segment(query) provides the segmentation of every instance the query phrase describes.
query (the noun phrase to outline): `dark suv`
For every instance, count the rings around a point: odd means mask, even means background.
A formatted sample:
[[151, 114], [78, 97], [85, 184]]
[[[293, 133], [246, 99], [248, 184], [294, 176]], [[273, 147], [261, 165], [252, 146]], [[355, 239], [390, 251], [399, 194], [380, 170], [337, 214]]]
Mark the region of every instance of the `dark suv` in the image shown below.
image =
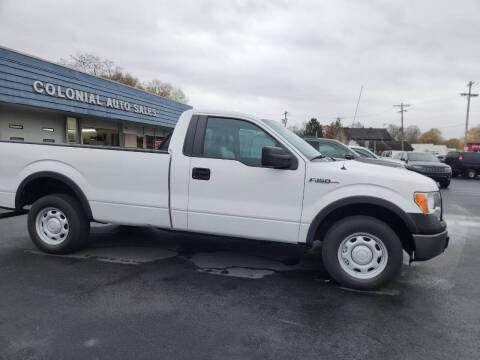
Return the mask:
[[451, 166], [453, 172], [452, 176], [456, 176], [461, 174], [473, 180], [480, 172], [480, 152], [462, 152], [456, 151], [454, 152], [449, 152], [446, 157], [445, 163]]
[[400, 168], [404, 168], [403, 164], [399, 164], [392, 161], [379, 159], [367, 158], [362, 157], [346, 145], [337, 140], [332, 139], [309, 137], [304, 137], [304, 140], [321, 153], [322, 155], [333, 158], [337, 160], [355, 160], [361, 162], [392, 167]]
[[408, 169], [429, 177], [438, 182], [442, 188], [447, 188], [450, 184], [452, 170], [450, 166], [442, 163], [440, 161], [434, 154], [427, 152], [405, 152], [401, 154], [400, 159], [405, 162], [407, 170]]

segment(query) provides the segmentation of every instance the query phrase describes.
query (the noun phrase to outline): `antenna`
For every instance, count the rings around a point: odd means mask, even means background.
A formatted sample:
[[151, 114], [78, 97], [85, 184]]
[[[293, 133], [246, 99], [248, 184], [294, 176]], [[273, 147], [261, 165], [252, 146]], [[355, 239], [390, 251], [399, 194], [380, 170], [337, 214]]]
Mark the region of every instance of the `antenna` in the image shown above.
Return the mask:
[[361, 85], [361, 87], [359, 95], [356, 106], [354, 115], [352, 123], [352, 127], [353, 129], [354, 125], [356, 119], [358, 107], [360, 102], [363, 89], [363, 85]]

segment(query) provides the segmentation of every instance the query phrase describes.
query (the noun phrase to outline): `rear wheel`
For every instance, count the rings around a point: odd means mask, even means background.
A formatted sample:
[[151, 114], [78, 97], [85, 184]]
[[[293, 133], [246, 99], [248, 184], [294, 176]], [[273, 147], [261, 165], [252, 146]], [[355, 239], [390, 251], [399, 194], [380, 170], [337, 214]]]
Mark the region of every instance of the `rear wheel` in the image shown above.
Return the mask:
[[79, 202], [74, 197], [64, 194], [52, 194], [38, 199], [32, 206], [29, 212], [28, 219], [28, 229], [32, 240], [36, 246], [47, 253], [60, 254], [64, 254], [72, 252], [81, 248], [87, 244], [88, 240], [90, 225]]
[[468, 177], [470, 179], [474, 179], [477, 175], [477, 174], [476, 170], [472, 169], [470, 169], [466, 171], [466, 177]]
[[377, 289], [392, 280], [398, 273], [401, 267], [403, 259], [401, 242], [395, 232], [385, 223], [375, 218], [367, 216], [352, 216], [343, 219], [334, 224], [326, 234], [322, 248], [322, 259], [327, 271], [340, 285], [356, 289], [367, 290]]

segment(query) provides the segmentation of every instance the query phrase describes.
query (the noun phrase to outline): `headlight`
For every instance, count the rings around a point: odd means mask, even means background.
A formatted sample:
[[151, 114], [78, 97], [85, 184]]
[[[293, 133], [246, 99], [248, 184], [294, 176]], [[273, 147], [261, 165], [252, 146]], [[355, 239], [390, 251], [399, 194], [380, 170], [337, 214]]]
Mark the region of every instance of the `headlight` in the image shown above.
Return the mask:
[[412, 165], [411, 168], [420, 170], [424, 167], [418, 165]]
[[442, 205], [441, 196], [439, 191], [435, 192], [425, 192], [427, 193], [417, 192], [414, 194], [414, 198], [415, 202], [420, 208], [424, 214], [435, 214], [440, 220], [442, 211]]

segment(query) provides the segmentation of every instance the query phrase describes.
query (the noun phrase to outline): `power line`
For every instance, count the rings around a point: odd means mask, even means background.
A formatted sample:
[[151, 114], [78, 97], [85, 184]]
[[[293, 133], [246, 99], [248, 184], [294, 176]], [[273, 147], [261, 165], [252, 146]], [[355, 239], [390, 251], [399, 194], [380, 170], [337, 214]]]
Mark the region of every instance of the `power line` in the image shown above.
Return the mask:
[[470, 106], [470, 101], [471, 97], [476, 97], [480, 94], [474, 94], [471, 92], [472, 88], [472, 86], [474, 83], [473, 81], [469, 81], [467, 85], [468, 87], [468, 93], [463, 93], [459, 94], [462, 96], [466, 96], [467, 98], [467, 110], [466, 114], [465, 133], [465, 140], [466, 142], [468, 131], [469, 118]]
[[404, 115], [403, 117], [404, 112], [407, 112], [407, 110], [403, 108], [407, 107], [411, 107], [410, 106], [409, 104], [403, 104], [403, 101], [402, 103], [397, 105], [392, 105], [395, 107], [399, 107], [401, 111], [397, 111], [401, 114], [401, 149], [403, 152], [404, 148]]

